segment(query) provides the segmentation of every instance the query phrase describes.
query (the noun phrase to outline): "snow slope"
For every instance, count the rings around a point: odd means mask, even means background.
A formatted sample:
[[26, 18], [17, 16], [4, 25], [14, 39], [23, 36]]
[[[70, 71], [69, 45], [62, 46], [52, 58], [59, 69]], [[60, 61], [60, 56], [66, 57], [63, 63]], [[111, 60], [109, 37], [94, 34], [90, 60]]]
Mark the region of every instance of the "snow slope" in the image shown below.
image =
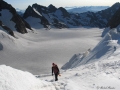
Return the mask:
[[4, 25], [8, 26], [10, 29], [15, 31], [16, 30], [15, 25], [16, 24], [12, 21], [11, 20], [13, 16], [12, 14], [9, 10], [5, 9], [0, 11], [1, 15], [0, 19]]
[[40, 24], [41, 20], [38, 18], [36, 18], [31, 16], [25, 19], [29, 24], [31, 26], [34, 28], [40, 28], [38, 29], [43, 28], [44, 28], [43, 25]]
[[[110, 89], [119, 90], [120, 88], [119, 84], [120, 82], [120, 62], [119, 58], [115, 57], [111, 57], [111, 58], [97, 62], [90, 64], [84, 65], [77, 68], [68, 70], [61, 73], [61, 75], [63, 76], [59, 77], [59, 81], [55, 82], [54, 81], [53, 77], [49, 75], [41, 75], [40, 74], [39, 79], [34, 76], [28, 72], [24, 72], [20, 70], [14, 69], [8, 66], [2, 65], [0, 65], [0, 90], [37, 90], [82, 90], [97, 90], [101, 89], [106, 90], [112, 90]], [[113, 60], [114, 58], [114, 62]]]
[[119, 47], [120, 41], [119, 42], [120, 38], [119, 40], [120, 35], [119, 31], [120, 27], [118, 27], [118, 28], [110, 30], [103, 38], [98, 44], [92, 51], [89, 51], [89, 50], [84, 53], [80, 54], [75, 54], [70, 60], [70, 61], [65, 64], [62, 68], [64, 69], [76, 67], [80, 65], [82, 65], [97, 61], [102, 60], [108, 58], [112, 55], [117, 54], [115, 53], [119, 54], [120, 46]]
[[55, 90], [52, 84], [53, 83], [47, 83], [44, 81], [43, 80], [39, 80], [32, 75], [32, 74], [28, 72], [24, 72], [20, 70], [14, 69], [8, 66], [4, 65], [0, 65], [0, 90]]
[[[69, 64], [74, 67], [71, 67], [71, 69], [65, 70], [60, 70], [61, 76], [59, 76], [59, 81], [55, 82], [54, 80], [54, 76], [51, 75], [51, 73], [47, 74], [43, 74], [35, 76], [28, 72], [15, 69], [11, 67], [4, 65], [0, 65], [0, 90], [100, 90], [98, 89], [107, 90], [120, 90], [120, 85], [119, 87], [120, 79], [120, 54], [119, 37], [120, 35], [117, 29], [120, 29], [118, 28], [113, 30], [112, 30], [108, 33], [105, 36], [92, 51], [89, 48], [89, 53], [85, 55], [81, 53], [80, 55], [81, 55], [85, 56], [83, 57], [84, 63], [79, 62], [77, 61], [78, 64], [77, 65], [73, 64], [76, 63], [76, 59], [70, 61], [74, 62]], [[35, 37], [31, 37], [30, 40], [34, 40]], [[5, 33], [2, 32], [2, 33], [5, 37], [7, 37], [7, 35], [5, 36]], [[26, 38], [26, 41], [28, 36], [25, 35], [24, 38]], [[79, 61], [81, 58], [81, 57], [77, 57]], [[25, 44], [22, 46], [27, 46], [27, 44], [25, 45]], [[9, 37], [10, 40], [13, 38]], [[2, 41], [1, 44], [2, 46], [3, 45]], [[4, 39], [8, 39], [9, 38], [4, 38]], [[35, 39], [36, 41], [39, 39]], [[3, 46], [3, 51], [4, 49], [4, 47]], [[76, 54], [76, 55], [80, 56], [77, 54]], [[87, 65], [86, 63], [87, 61]]]
[[[47, 73], [51, 72], [51, 63], [55, 62], [56, 63], [61, 67], [64, 64], [69, 60], [71, 56], [75, 54], [75, 53], [82, 52], [86, 51], [86, 47], [87, 49], [91, 47], [92, 48], [98, 43], [101, 38], [100, 36], [101, 34], [101, 30], [96, 28], [90, 29], [80, 28], [76, 29], [74, 28], [72, 29], [53, 29], [49, 30], [41, 29], [35, 30], [32, 32], [28, 30], [29, 33], [25, 34], [21, 34], [17, 32], [14, 32], [18, 39], [14, 38], [6, 33], [0, 30], [0, 50], [0, 64], [5, 64], [5, 65], [25, 71], [28, 71], [36, 75], [37, 74]], [[85, 41], [86, 39], [87, 41], [87, 42]], [[90, 43], [91, 42], [93, 43]]]

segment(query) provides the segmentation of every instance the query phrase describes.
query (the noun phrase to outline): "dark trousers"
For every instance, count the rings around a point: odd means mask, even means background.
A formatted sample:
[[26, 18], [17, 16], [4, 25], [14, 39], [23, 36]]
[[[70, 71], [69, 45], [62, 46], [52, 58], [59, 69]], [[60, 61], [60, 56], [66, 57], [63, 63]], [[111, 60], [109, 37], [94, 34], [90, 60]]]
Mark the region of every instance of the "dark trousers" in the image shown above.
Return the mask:
[[55, 81], [58, 81], [58, 73], [56, 73], [55, 76]]

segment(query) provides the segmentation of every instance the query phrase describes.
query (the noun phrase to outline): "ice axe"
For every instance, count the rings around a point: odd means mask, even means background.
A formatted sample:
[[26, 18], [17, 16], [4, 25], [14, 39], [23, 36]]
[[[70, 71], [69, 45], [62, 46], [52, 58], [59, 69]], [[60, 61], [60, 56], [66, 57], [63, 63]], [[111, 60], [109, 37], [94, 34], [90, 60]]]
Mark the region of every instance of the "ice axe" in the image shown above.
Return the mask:
[[60, 76], [61, 76], [61, 74], [57, 75]]

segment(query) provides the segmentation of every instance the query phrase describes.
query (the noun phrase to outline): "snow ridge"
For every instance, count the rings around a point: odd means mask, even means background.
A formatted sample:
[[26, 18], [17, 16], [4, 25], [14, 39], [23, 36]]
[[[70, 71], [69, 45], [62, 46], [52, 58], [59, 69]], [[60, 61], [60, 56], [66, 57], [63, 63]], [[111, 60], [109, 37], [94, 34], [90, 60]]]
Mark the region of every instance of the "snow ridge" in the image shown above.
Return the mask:
[[[81, 65], [87, 64], [95, 61], [102, 60], [108, 58], [116, 52], [120, 47], [120, 41], [119, 36], [120, 38], [120, 33], [118, 31], [119, 28], [115, 29], [113, 29], [108, 32], [98, 44], [92, 51], [88, 51], [91, 53], [87, 53], [87, 50], [85, 53], [81, 54], [76, 54], [69, 60], [70, 61], [66, 63], [62, 68], [63, 69], [65, 69], [77, 67]], [[86, 53], [87, 55], [84, 54]]]
[[14, 69], [8, 66], [4, 65], [0, 65], [0, 90], [44, 90], [48, 89], [46, 90], [51, 90], [51, 88], [54, 90], [52, 87], [52, 84], [48, 83], [46, 85], [45, 81], [40, 80], [36, 78], [31, 73], [22, 71], [20, 70]]

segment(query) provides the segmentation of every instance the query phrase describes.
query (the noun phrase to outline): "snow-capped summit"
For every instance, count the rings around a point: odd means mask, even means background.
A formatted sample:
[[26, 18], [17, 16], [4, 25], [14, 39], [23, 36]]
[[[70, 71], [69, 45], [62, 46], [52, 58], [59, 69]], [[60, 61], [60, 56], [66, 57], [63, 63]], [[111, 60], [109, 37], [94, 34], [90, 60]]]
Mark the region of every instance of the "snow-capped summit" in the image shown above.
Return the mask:
[[[16, 10], [10, 5], [3, 1], [1, 1], [2, 5], [1, 6], [1, 15], [0, 19], [4, 25], [8, 27], [9, 29], [10, 30], [7, 30], [8, 34], [11, 29], [11, 31], [13, 33], [12, 31], [15, 30], [21, 33], [27, 33], [27, 30], [24, 28], [28, 28], [31, 29], [31, 27], [36, 28], [45, 28], [50, 29], [51, 27], [60, 28], [65, 28], [78, 27], [82, 26], [93, 27], [105, 28], [108, 22], [114, 14], [120, 7], [120, 4], [118, 3], [116, 3], [112, 6], [111, 7], [101, 11], [95, 13], [93, 12], [88, 12], [77, 14], [67, 12], [63, 7], [57, 8], [51, 4], [47, 7], [40, 5], [39, 5], [36, 3], [31, 6], [28, 6], [27, 10], [26, 8], [24, 15], [23, 13], [23, 18], [17, 14]], [[9, 16], [9, 17], [7, 16], [8, 14]], [[11, 7], [13, 8], [10, 8]], [[5, 14], [7, 15], [4, 15]], [[13, 21], [10, 21], [11, 20]], [[25, 23], [22, 23], [23, 22]], [[8, 24], [9, 23], [11, 24]], [[19, 25], [21, 26], [18, 26]]]
[[[93, 27], [105, 28], [108, 22], [114, 14], [119, 8], [120, 7], [120, 3], [115, 3], [114, 5], [110, 7], [100, 11], [96, 12], [90, 12], [90, 11], [82, 13], [70, 13], [65, 9], [63, 7], [57, 8], [54, 6], [52, 4], [47, 7], [41, 5], [35, 4], [33, 4], [31, 8], [33, 8], [34, 12], [34, 13], [38, 14], [34, 17], [33, 15], [32, 15], [33, 11], [28, 10], [29, 6], [23, 16], [30, 25], [35, 28], [37, 26], [33, 26], [30, 22], [31, 19], [34, 18], [36, 18], [37, 20], [38, 21], [33, 22], [43, 27], [48, 28], [48, 26], [52, 27], [61, 28], [65, 28], [78, 27], [82, 26]], [[35, 17], [38, 16], [39, 16], [43, 18], [45, 19], [43, 21], [40, 17], [40, 19], [37, 17], [37, 18]], [[29, 17], [32, 16], [33, 16], [33, 17]]]

